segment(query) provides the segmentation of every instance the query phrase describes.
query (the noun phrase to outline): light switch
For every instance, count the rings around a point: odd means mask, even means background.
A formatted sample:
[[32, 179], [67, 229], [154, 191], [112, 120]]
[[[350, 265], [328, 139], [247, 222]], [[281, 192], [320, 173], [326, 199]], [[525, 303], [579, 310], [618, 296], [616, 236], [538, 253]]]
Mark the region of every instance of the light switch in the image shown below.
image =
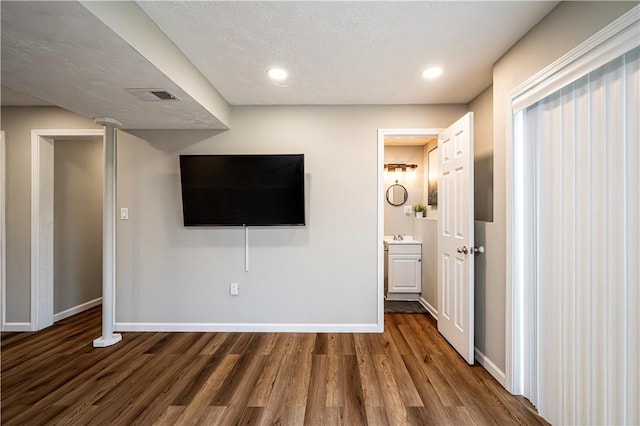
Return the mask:
[[411, 215], [412, 213], [412, 206], [404, 206], [404, 214], [407, 215]]
[[129, 217], [128, 212], [128, 208], [121, 208], [120, 211], [120, 219], [123, 220], [128, 220]]

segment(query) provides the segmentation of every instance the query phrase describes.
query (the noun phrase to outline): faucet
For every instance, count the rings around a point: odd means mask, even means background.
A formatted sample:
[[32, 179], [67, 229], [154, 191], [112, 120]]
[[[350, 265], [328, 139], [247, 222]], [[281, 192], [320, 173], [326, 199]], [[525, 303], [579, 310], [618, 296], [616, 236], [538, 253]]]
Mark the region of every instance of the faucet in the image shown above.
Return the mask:
[[393, 237], [394, 241], [399, 241], [403, 240], [403, 238], [401, 234], [395, 235], [394, 233]]

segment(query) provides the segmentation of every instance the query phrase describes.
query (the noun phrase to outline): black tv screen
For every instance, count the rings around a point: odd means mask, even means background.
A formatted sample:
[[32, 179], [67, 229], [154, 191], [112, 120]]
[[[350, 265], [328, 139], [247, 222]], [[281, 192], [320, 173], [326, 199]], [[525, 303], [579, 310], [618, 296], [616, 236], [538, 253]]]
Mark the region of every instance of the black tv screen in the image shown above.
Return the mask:
[[293, 155], [180, 155], [181, 182], [184, 226], [254, 226], [305, 225], [304, 174], [304, 154]]

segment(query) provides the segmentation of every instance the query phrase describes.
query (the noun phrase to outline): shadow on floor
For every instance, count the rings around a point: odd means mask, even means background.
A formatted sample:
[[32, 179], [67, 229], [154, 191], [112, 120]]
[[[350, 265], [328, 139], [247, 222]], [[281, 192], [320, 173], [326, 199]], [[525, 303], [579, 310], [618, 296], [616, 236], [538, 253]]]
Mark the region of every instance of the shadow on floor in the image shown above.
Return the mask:
[[424, 314], [428, 313], [426, 309], [417, 301], [394, 301], [384, 300], [384, 313], [391, 314], [403, 313], [410, 314]]

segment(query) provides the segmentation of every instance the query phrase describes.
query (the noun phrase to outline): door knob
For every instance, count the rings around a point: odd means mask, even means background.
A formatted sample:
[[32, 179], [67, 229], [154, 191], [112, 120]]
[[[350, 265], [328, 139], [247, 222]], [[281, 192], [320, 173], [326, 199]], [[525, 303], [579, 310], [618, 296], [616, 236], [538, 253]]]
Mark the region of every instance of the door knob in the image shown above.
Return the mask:
[[463, 254], [461, 253], [466, 254], [468, 253], [468, 248], [465, 246], [457, 248], [457, 252]]
[[485, 252], [485, 248], [482, 246], [478, 246], [480, 247], [473, 247], [473, 253], [476, 254], [481, 254]]

